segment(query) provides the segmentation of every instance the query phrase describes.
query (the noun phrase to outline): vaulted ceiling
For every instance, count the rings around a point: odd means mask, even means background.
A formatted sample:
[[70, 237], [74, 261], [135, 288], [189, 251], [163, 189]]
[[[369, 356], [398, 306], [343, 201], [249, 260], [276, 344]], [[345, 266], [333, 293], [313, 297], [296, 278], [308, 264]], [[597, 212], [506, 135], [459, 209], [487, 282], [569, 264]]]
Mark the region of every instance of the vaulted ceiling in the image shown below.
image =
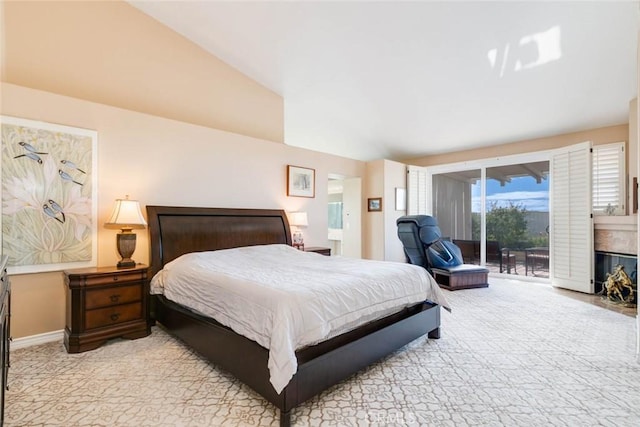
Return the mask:
[[627, 123], [630, 100], [637, 96], [637, 45], [639, 9], [637, 1], [551, 2], [525, 1], [434, 2], [260, 1], [249, 2], [209, 1], [134, 1], [130, 3], [285, 98], [285, 144], [357, 159], [405, 159]]

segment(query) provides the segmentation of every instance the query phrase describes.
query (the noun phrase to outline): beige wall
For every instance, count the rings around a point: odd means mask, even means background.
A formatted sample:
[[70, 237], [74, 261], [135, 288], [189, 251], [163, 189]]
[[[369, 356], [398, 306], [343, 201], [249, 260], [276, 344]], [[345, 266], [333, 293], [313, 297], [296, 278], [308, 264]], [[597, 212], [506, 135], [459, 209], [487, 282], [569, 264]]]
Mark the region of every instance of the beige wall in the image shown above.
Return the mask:
[[586, 141], [592, 141], [594, 145], [614, 142], [629, 141], [629, 127], [627, 123], [620, 125], [600, 128], [578, 132], [521, 141], [464, 151], [407, 159], [405, 163], [418, 166], [429, 166], [447, 164], [479, 159], [485, 159], [545, 150], [553, 149]]
[[[405, 214], [405, 211], [395, 211], [395, 188], [406, 188], [406, 164], [390, 160], [384, 159], [366, 163], [366, 168], [365, 205], [364, 217], [365, 231], [365, 258], [369, 259], [404, 262], [405, 258], [402, 244], [397, 235], [396, 219]], [[375, 198], [382, 197], [382, 212], [367, 212], [367, 198]]]
[[363, 252], [364, 259], [384, 260], [384, 210], [380, 211], [368, 212], [368, 206], [367, 199], [374, 198], [383, 197], [384, 193], [384, 160], [377, 160], [366, 163], [366, 172], [364, 181], [363, 204], [363, 239], [364, 243]]
[[[115, 244], [116, 230], [103, 228], [115, 199], [128, 194], [142, 204], [261, 208], [277, 208], [292, 211], [308, 211], [310, 225], [305, 231], [305, 242], [309, 245], [327, 246], [327, 186], [329, 173], [363, 177], [365, 165], [361, 162], [186, 123], [8, 84], [2, 84], [2, 114], [12, 116], [96, 130], [98, 134], [98, 265], [114, 265], [118, 259]], [[64, 325], [64, 289], [61, 273], [12, 276], [12, 333], [15, 338], [63, 329]], [[286, 197], [286, 164], [306, 166], [316, 169], [316, 198]], [[134, 258], [138, 262], [148, 263], [148, 240], [146, 231], [138, 231], [138, 243]]]
[[173, 31], [123, 1], [11, 1], [3, 2], [4, 18], [0, 26], [3, 33], [2, 59], [0, 70], [2, 81], [100, 103], [277, 142], [284, 141], [284, 110], [282, 97], [260, 85]]

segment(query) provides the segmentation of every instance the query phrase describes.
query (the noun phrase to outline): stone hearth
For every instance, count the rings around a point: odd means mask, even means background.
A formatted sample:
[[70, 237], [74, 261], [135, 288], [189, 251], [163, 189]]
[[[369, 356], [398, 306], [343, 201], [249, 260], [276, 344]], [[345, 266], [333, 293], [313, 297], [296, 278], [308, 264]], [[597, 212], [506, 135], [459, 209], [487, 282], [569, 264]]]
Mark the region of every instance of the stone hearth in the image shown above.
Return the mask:
[[637, 217], [633, 215], [631, 216], [596, 216], [594, 219], [594, 251], [617, 253], [631, 255], [637, 255]]

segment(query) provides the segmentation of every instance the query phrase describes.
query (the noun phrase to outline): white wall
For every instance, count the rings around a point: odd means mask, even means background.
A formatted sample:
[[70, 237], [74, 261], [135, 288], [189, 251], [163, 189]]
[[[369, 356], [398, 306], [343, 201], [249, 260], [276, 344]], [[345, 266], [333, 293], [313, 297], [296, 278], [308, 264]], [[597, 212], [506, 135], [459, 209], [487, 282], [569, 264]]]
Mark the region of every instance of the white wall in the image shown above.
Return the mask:
[[[640, 170], [640, 133], [638, 127], [640, 124], [640, 108], [638, 108], [638, 97], [635, 100], [635, 117], [630, 119], [629, 128], [629, 133], [631, 134], [636, 146], [636, 171]], [[640, 363], [640, 305], [638, 305], [636, 317], [636, 358]], [[640, 31], [638, 32], [637, 51], [637, 64], [636, 75], [639, 88], [640, 86]], [[640, 199], [639, 191], [636, 187], [634, 190]], [[640, 12], [638, 15], [638, 19], [640, 22]], [[640, 249], [640, 242], [638, 242], [638, 249]], [[640, 219], [640, 214], [637, 214], [639, 221]], [[640, 223], [637, 229], [640, 230]], [[634, 132], [630, 132], [632, 128]], [[640, 233], [637, 234], [640, 238]]]
[[342, 255], [353, 258], [362, 258], [362, 178], [350, 178], [342, 180], [343, 186], [343, 208]]
[[384, 243], [385, 249], [384, 256], [384, 260], [389, 261], [406, 262], [406, 258], [404, 252], [402, 243], [397, 235], [397, 226], [396, 222], [398, 218], [406, 214], [405, 210], [399, 211], [395, 210], [395, 188], [406, 188], [406, 164], [389, 160], [384, 160], [384, 196], [383, 201], [384, 223]]

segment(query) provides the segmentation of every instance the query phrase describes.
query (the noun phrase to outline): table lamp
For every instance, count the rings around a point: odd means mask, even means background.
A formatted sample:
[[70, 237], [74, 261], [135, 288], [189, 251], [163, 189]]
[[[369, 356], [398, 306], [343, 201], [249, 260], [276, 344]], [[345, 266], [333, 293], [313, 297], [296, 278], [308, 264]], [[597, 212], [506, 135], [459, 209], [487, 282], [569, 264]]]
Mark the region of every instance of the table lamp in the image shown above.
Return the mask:
[[303, 236], [302, 234], [301, 227], [305, 227], [308, 226], [308, 221], [307, 212], [291, 212], [290, 215], [290, 224], [295, 227], [293, 234], [293, 246], [300, 249], [304, 248]]
[[141, 212], [138, 200], [129, 200], [127, 195], [125, 199], [116, 199], [113, 211], [110, 218], [105, 225], [106, 227], [117, 228], [121, 228], [121, 233], [117, 234], [117, 249], [122, 259], [117, 263], [117, 268], [127, 268], [136, 267], [136, 262], [130, 258], [135, 251], [136, 243], [136, 234], [131, 231], [134, 229], [144, 229], [146, 224]]

